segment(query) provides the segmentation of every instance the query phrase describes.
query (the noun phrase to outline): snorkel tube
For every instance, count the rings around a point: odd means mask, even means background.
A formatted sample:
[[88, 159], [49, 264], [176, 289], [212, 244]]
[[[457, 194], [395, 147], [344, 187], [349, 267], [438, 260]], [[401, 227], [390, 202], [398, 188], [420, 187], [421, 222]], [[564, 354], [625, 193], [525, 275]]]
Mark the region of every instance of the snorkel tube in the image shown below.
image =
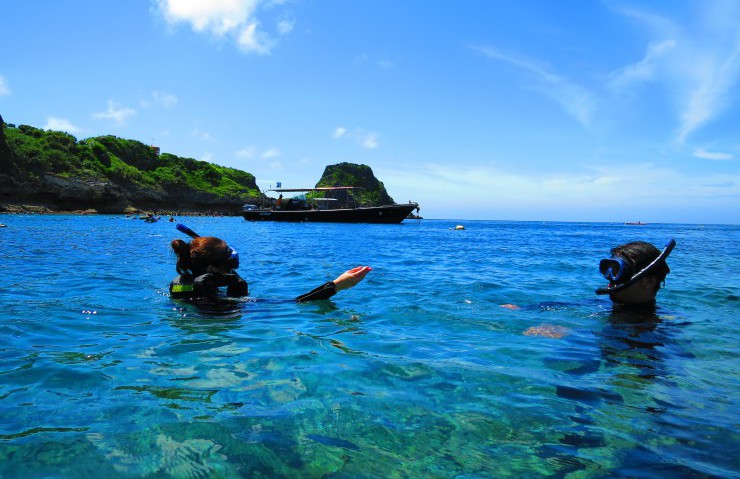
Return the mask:
[[644, 268], [635, 274], [625, 282], [608, 286], [596, 289], [595, 294], [600, 295], [615, 293], [621, 291], [634, 284], [654, 270], [654, 268], [667, 258], [677, 243], [674, 239], [670, 239], [666, 244], [664, 249], [657, 258]]
[[179, 223], [176, 225], [176, 229], [184, 233], [192, 238], [197, 238], [200, 236], [188, 227], [183, 224]]

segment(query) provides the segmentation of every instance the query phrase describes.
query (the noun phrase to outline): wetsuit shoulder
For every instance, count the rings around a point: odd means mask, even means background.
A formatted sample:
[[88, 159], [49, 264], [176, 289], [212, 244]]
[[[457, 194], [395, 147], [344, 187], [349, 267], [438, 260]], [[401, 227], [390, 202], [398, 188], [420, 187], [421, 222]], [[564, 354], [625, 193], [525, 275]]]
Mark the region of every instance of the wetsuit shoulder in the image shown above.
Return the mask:
[[169, 288], [170, 296], [174, 298], [189, 298], [193, 296], [194, 292], [194, 276], [187, 274], [183, 274], [175, 277], [170, 284]]

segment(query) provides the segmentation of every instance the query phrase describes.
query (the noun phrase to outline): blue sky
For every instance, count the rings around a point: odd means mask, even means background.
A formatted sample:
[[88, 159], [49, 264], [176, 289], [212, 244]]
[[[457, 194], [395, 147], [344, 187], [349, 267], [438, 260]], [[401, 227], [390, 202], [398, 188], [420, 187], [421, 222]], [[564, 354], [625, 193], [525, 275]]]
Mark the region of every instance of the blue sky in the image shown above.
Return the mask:
[[263, 190], [281, 180], [283, 187], [313, 186], [327, 165], [345, 161], [370, 165], [396, 202], [418, 201], [426, 218], [526, 220], [740, 223], [740, 1], [555, 1], [541, 0], [446, 2], [409, 1], [221, 0], [22, 1], [4, 2], [0, 24], [4, 46], [0, 62], [0, 113], [7, 122], [66, 131], [80, 139], [107, 133], [160, 146], [162, 151], [242, 169], [254, 174]]

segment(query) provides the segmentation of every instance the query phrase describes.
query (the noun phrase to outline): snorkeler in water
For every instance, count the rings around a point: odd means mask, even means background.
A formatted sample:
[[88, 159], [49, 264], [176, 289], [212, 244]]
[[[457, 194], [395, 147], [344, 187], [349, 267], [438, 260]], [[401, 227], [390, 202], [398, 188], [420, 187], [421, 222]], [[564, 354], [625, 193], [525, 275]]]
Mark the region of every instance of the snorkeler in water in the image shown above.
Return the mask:
[[615, 304], [632, 308], [654, 308], [657, 294], [666, 277], [671, 272], [665, 260], [677, 244], [672, 238], [666, 245], [662, 252], [650, 243], [640, 241], [628, 243], [611, 249], [611, 258], [600, 260], [599, 270], [603, 277], [609, 281], [607, 286], [596, 290], [597, 295], [609, 294], [611, 301]]
[[[171, 242], [171, 246], [177, 257], [176, 269], [179, 275], [170, 283], [170, 294], [173, 298], [194, 301], [216, 301], [221, 296], [220, 288], [226, 287], [226, 297], [246, 297], [249, 293], [247, 282], [238, 275], [239, 254], [224, 241], [215, 237], [202, 237], [184, 225], [178, 224], [175, 228], [193, 238], [190, 243], [177, 239]], [[343, 273], [333, 281], [328, 282], [294, 299], [299, 302], [328, 299], [341, 290], [348, 289], [359, 283], [372, 269], [368, 266], [359, 266]]]
[[[665, 260], [677, 244], [672, 238], [661, 252], [654, 245], [641, 241], [627, 243], [611, 249], [611, 257], [600, 261], [599, 270], [603, 277], [608, 280], [608, 285], [595, 290], [597, 295], [609, 295], [614, 313], [625, 314], [645, 313], [648, 317], [652, 317], [656, 308], [656, 296], [670, 270]], [[524, 334], [558, 338], [566, 334], [568, 329], [558, 326], [544, 324], [529, 328]], [[536, 305], [537, 308], [554, 309], [572, 306], [572, 304], [547, 302]], [[501, 307], [514, 310], [522, 308], [513, 304], [502, 304]]]
[[[599, 269], [602, 276], [609, 281], [608, 286], [599, 288], [595, 291], [597, 295], [608, 295], [615, 306], [637, 309], [654, 309], [658, 292], [670, 270], [665, 260], [677, 244], [672, 238], [666, 245], [662, 252], [650, 243], [640, 241], [624, 244], [611, 249], [611, 258], [600, 260]], [[514, 304], [504, 304], [500, 306], [510, 309], [520, 309]]]

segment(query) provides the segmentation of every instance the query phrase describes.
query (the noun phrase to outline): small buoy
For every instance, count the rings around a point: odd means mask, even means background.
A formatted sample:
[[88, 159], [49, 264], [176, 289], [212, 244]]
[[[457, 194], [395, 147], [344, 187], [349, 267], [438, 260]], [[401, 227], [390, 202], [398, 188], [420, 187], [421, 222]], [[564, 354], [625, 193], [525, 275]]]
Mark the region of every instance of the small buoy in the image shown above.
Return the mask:
[[2, 224], [0, 223], [0, 228], [4, 228], [8, 226], [4, 224]]
[[463, 230], [466, 228], [462, 225], [458, 225], [453, 229], [458, 230]]

